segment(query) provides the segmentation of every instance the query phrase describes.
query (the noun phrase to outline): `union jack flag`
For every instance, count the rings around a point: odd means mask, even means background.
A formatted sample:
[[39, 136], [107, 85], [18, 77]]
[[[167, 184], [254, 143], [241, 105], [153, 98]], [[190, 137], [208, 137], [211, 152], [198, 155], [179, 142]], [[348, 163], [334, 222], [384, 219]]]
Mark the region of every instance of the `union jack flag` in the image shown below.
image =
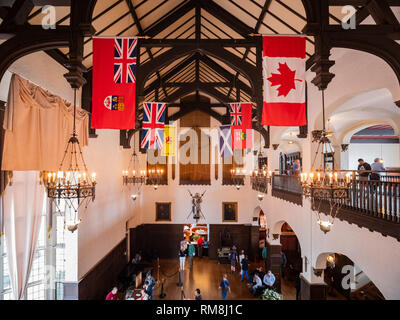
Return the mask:
[[114, 47], [114, 83], [136, 83], [136, 60], [137, 38], [115, 38]]
[[143, 110], [142, 133], [141, 148], [150, 149], [162, 149], [163, 144], [164, 132], [164, 127], [166, 108], [166, 103], [150, 102], [143, 102]]
[[231, 122], [231, 126], [241, 126], [242, 124], [242, 110], [241, 103], [231, 103], [230, 105], [229, 103], [229, 107]]

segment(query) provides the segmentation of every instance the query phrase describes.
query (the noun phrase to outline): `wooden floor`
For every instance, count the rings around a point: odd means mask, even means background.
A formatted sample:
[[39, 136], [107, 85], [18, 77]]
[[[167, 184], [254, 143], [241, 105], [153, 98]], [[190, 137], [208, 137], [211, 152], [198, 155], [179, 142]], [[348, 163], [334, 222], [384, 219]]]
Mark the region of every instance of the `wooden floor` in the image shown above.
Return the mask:
[[[178, 267], [179, 263], [178, 259], [174, 260], [160, 260], [160, 279], [165, 279], [164, 286], [165, 300], [177, 300], [181, 299], [182, 291], [182, 287], [185, 297], [189, 298], [193, 298], [195, 289], [200, 288], [203, 299], [214, 300], [222, 300], [221, 293], [218, 287], [224, 273], [228, 274], [228, 278], [231, 287], [231, 291], [228, 295], [227, 300], [238, 300], [257, 299], [251, 293], [246, 281], [241, 282], [239, 271], [231, 275], [230, 264], [218, 264], [216, 260], [210, 260], [206, 257], [202, 258], [194, 257], [193, 271], [188, 269], [188, 260], [186, 260], [186, 265], [185, 270], [181, 272], [181, 279], [183, 287], [177, 286], [178, 280]], [[293, 282], [283, 280], [282, 285], [282, 292], [285, 300], [295, 300], [296, 296], [296, 291]], [[157, 285], [155, 292], [155, 299], [158, 301], [161, 290], [161, 285]], [[250, 263], [250, 271], [258, 266], [258, 263]], [[155, 273], [154, 275], [157, 279], [157, 266], [155, 264]]]

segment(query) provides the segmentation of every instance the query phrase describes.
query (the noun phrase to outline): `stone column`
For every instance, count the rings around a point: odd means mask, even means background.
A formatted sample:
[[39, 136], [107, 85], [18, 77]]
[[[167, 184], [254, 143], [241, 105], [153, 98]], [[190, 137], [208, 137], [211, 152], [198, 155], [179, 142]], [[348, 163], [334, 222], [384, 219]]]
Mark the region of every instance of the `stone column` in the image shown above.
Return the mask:
[[273, 171], [278, 170], [279, 170], [279, 154], [280, 152], [278, 146], [276, 150], [275, 151], [273, 147], [269, 147], [271, 148], [267, 149], [268, 165], [268, 169]]

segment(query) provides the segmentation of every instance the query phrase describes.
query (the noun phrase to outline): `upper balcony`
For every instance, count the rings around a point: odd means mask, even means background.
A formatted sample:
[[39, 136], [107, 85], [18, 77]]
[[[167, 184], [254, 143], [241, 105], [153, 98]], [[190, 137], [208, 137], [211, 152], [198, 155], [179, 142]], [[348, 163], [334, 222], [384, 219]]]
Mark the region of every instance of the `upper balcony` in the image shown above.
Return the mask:
[[[400, 172], [389, 172], [382, 175], [380, 180], [360, 180], [357, 174], [350, 185], [349, 194], [349, 198], [343, 202], [336, 217], [341, 220], [356, 224], [360, 227], [364, 227], [370, 230], [379, 232], [384, 236], [390, 236], [395, 238], [400, 242]], [[272, 196], [302, 206], [304, 200], [302, 194], [302, 187], [298, 175], [273, 175], [272, 180]], [[326, 214], [330, 213], [330, 207], [328, 201], [321, 201], [318, 207], [319, 211]], [[252, 179], [252, 186], [253, 190], [260, 191], [254, 179]], [[267, 177], [261, 176], [256, 179], [263, 180], [267, 183]]]

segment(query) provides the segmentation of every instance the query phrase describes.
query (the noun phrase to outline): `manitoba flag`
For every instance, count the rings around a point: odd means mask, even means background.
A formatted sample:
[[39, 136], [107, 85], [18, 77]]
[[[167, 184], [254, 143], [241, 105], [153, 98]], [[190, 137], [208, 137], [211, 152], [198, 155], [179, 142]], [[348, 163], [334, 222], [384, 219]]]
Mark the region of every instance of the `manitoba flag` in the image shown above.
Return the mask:
[[280, 36], [263, 36], [263, 66], [264, 94], [263, 111], [261, 124], [265, 125], [278, 126], [301, 126], [306, 124], [305, 97], [305, 71], [306, 41], [306, 37]]
[[229, 107], [231, 122], [232, 141], [232, 145], [233, 149], [243, 149], [252, 148], [252, 103], [247, 102], [243, 103], [230, 103]]
[[91, 127], [98, 129], [130, 129], [135, 128], [135, 106], [136, 72], [137, 38], [124, 38], [93, 38], [93, 77], [92, 108]]

